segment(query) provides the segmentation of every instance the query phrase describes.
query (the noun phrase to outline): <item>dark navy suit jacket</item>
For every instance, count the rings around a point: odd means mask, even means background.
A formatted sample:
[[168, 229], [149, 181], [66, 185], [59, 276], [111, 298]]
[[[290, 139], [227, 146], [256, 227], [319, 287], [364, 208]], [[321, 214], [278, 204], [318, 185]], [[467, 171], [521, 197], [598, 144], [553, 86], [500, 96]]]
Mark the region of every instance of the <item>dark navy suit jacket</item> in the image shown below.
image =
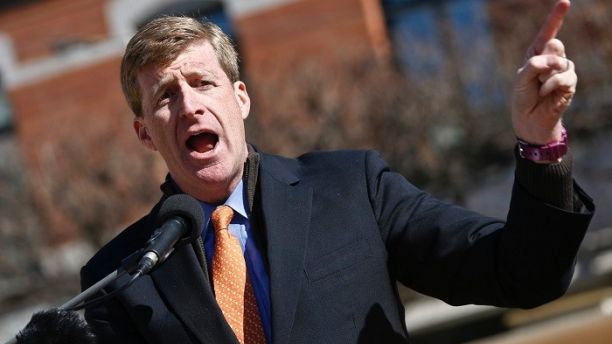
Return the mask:
[[[570, 212], [542, 203], [515, 184], [507, 221], [493, 219], [435, 199], [390, 170], [376, 153], [369, 151], [311, 152], [295, 160], [262, 154], [254, 210], [258, 220], [259, 235], [267, 259], [271, 290], [273, 343], [406, 343], [408, 335], [404, 323], [404, 310], [397, 293], [396, 281], [422, 293], [441, 299], [450, 304], [488, 304], [507, 307], [533, 307], [557, 298], [565, 292], [571, 279], [575, 256], [592, 215], [593, 205], [588, 196], [576, 186], [574, 192], [587, 207], [585, 212]], [[200, 243], [179, 247], [163, 264], [110, 301], [86, 311], [86, 318], [98, 335], [101, 343], [237, 343], [214, 298]], [[152, 232], [157, 205], [152, 212], [125, 230], [98, 252], [82, 270], [82, 287], [86, 288], [116, 269], [123, 258], [142, 247]], [[125, 278], [109, 287], [109, 291], [125, 282]]]

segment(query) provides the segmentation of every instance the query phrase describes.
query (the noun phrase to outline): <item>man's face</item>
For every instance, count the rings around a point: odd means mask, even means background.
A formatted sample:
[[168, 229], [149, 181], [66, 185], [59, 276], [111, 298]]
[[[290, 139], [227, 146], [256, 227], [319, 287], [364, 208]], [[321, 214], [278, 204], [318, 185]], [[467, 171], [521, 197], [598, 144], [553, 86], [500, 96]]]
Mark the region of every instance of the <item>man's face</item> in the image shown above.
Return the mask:
[[207, 41], [203, 40], [191, 45], [166, 67], [161, 68], [149, 67], [142, 70], [137, 76], [142, 96], [142, 117], [134, 118], [134, 128], [140, 140], [146, 147], [159, 152], [165, 161], [172, 177], [183, 191], [197, 198], [211, 203], [222, 201], [227, 197], [240, 180], [247, 153], [244, 128], [244, 120], [249, 115], [250, 103], [245, 84], [239, 81], [232, 84], [220, 65], [212, 47]]

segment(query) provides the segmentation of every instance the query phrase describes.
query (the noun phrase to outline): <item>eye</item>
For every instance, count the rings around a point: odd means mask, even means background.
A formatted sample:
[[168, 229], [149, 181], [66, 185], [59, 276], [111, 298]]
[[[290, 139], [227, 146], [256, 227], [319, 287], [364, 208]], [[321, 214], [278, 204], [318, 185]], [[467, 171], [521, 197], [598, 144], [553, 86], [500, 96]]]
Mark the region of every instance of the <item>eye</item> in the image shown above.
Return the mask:
[[197, 87], [199, 88], [208, 89], [213, 87], [216, 86], [214, 82], [210, 80], [202, 79], [198, 81], [198, 83]]
[[157, 105], [160, 106], [162, 106], [166, 104], [171, 100], [172, 96], [172, 92], [171, 92], [168, 90], [166, 90], [160, 95], [157, 101]]

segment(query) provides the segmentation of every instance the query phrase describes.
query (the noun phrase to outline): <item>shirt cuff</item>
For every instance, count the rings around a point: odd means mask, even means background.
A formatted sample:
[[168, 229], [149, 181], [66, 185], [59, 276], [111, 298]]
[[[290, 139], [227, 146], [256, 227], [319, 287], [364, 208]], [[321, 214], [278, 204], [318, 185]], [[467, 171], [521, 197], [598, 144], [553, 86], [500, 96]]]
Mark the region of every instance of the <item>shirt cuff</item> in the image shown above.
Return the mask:
[[544, 202], [554, 206], [571, 212], [575, 209], [573, 193], [572, 166], [572, 157], [569, 151], [563, 158], [561, 162], [546, 164], [536, 163], [530, 160], [519, 157], [518, 146], [515, 149], [516, 168], [515, 173], [515, 180], [532, 196]]

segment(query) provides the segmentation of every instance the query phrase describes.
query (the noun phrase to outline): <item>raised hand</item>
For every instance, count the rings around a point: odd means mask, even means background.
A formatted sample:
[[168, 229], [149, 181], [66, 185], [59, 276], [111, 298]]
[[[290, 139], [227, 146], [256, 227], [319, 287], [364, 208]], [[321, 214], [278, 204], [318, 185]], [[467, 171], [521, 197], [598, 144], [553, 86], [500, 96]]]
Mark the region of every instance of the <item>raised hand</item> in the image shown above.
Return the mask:
[[576, 90], [577, 78], [573, 62], [566, 57], [564, 45], [556, 36], [570, 7], [570, 0], [558, 0], [547, 19], [529, 48], [523, 65], [518, 71], [514, 82], [512, 100], [512, 122], [516, 136], [527, 142], [535, 144], [545, 144], [560, 140], [562, 129], [562, 115], [569, 105]]

